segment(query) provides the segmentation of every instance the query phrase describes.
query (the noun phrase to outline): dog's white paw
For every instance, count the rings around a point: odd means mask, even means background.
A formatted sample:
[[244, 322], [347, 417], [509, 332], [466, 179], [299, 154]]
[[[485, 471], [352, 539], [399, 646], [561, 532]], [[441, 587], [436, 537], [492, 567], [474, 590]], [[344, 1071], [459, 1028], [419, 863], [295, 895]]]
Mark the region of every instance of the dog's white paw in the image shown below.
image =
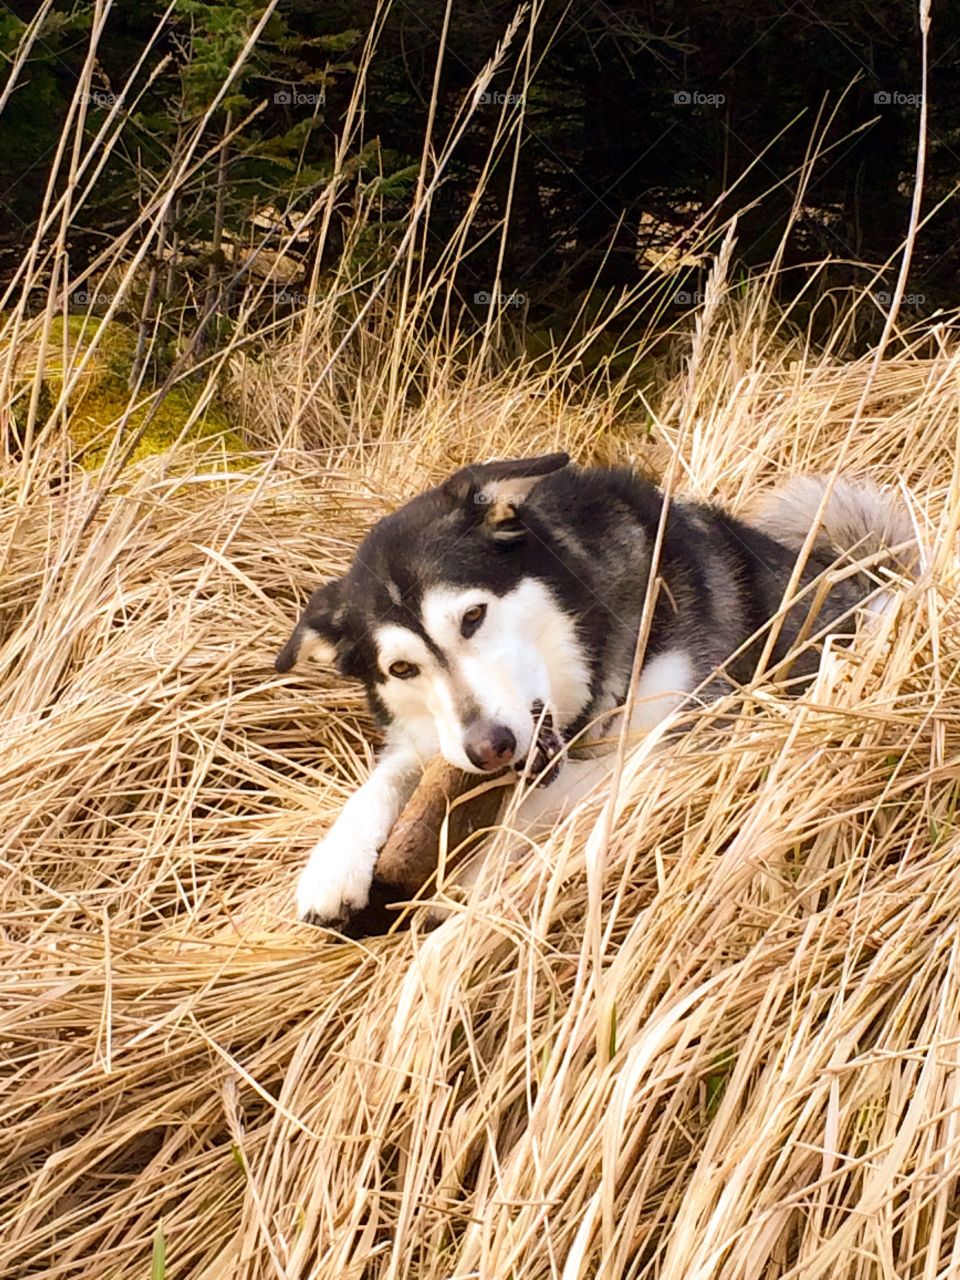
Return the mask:
[[367, 905], [378, 850], [366, 848], [357, 840], [347, 840], [332, 833], [316, 845], [299, 880], [296, 895], [297, 914], [300, 919], [320, 924], [343, 922]]

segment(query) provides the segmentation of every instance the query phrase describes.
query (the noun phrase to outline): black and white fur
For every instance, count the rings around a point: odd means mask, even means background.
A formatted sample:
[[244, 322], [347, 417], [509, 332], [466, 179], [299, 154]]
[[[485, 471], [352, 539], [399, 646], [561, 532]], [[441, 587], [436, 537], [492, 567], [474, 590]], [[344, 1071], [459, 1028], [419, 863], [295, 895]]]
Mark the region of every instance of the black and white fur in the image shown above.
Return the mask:
[[[428, 761], [438, 750], [455, 766], [478, 773], [524, 763], [533, 747], [536, 705], [546, 707], [566, 741], [622, 704], [626, 698], [664, 497], [651, 484], [626, 469], [579, 469], [562, 453], [546, 457], [471, 465], [379, 522], [364, 540], [347, 575], [316, 590], [275, 664], [282, 673], [304, 658], [335, 664], [342, 675], [362, 681], [386, 743], [371, 777], [347, 802], [334, 825], [314, 849], [298, 885], [297, 904], [300, 917], [341, 922], [367, 903], [377, 855]], [[671, 502], [657, 568], [661, 580], [637, 687], [631, 729], [648, 730], [683, 704], [694, 690], [706, 701], [752, 679], [764, 641], [764, 628], [779, 609], [797, 557], [822, 501], [825, 479], [805, 475], [771, 494], [755, 523], [747, 524], [711, 506]], [[843, 554], [865, 557], [912, 537], [904, 509], [871, 486], [838, 481], [824, 510], [815, 545], [801, 576], [799, 592]], [[867, 573], [856, 573], [835, 583], [827, 594], [809, 590], [784, 614], [771, 661], [778, 664], [799, 640], [839, 626], [852, 630], [851, 613], [877, 586]], [[571, 760], [547, 791], [555, 813], [584, 789]], [[809, 645], [797, 654], [790, 675], [809, 678], [819, 656]], [[533, 811], [549, 809], [542, 795], [532, 798]]]

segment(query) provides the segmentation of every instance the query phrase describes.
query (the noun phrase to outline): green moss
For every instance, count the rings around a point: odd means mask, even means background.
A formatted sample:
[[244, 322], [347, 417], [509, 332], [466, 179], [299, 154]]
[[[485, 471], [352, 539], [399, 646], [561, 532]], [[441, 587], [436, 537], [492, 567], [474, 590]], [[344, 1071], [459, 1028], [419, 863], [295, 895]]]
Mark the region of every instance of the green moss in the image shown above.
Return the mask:
[[[135, 462], [166, 451], [183, 436], [181, 444], [190, 445], [218, 440], [226, 451], [237, 454], [244, 451], [243, 441], [229, 426], [225, 413], [215, 402], [210, 402], [185, 434], [184, 429], [203, 389], [197, 384], [186, 381], [172, 388], [165, 396], [129, 460]], [[92, 469], [102, 465], [115, 434], [115, 424], [124, 413], [130, 396], [124, 383], [117, 384], [105, 381], [88, 390], [69, 418], [69, 436], [80, 451], [80, 461], [85, 468]], [[124, 439], [128, 441], [138, 433], [149, 411], [150, 406], [142, 406], [129, 415], [124, 430]]]
[[136, 349], [136, 335], [129, 327], [116, 321], [105, 322], [97, 317], [73, 314], [66, 317], [66, 326], [62, 314], [51, 320], [49, 341], [45, 367], [46, 375], [52, 381], [61, 378], [63, 367], [64, 334], [67, 338], [67, 346], [75, 363], [78, 353], [87, 349], [95, 336], [99, 335], [97, 346], [86, 377], [99, 381], [110, 379], [125, 379], [132, 364]]
[[[136, 352], [136, 333], [124, 324], [83, 315], [57, 316], [51, 323], [48, 347], [44, 360], [42, 403], [54, 406], [62, 391], [65, 341], [74, 366], [97, 334], [98, 343], [86, 369], [74, 386], [67, 415], [67, 431], [84, 469], [96, 469], [104, 462], [131, 397], [127, 382]], [[229, 454], [242, 454], [246, 450], [242, 438], [231, 429], [224, 409], [212, 400], [185, 433], [184, 429], [204, 390], [199, 380], [185, 379], [167, 393], [129, 460], [134, 463], [166, 451], [178, 441], [185, 446], [216, 443]], [[38, 350], [36, 344], [23, 344], [17, 364], [17, 378], [25, 386], [35, 375]], [[139, 432], [151, 406], [143, 405], [130, 414], [124, 426], [124, 441], [129, 441]]]

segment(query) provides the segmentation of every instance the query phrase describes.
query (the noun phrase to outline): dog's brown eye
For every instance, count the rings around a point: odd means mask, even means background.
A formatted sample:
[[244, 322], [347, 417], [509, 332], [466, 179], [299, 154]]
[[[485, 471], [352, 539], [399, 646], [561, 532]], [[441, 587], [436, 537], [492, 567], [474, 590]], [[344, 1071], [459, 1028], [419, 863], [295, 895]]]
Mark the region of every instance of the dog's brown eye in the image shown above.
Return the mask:
[[388, 669], [391, 676], [400, 679], [410, 679], [418, 674], [419, 668], [414, 664], [404, 661], [396, 661], [390, 665]]
[[487, 609], [486, 604], [479, 604], [470, 608], [464, 613], [461, 624], [461, 634], [466, 637], [474, 633], [478, 628], [484, 619]]

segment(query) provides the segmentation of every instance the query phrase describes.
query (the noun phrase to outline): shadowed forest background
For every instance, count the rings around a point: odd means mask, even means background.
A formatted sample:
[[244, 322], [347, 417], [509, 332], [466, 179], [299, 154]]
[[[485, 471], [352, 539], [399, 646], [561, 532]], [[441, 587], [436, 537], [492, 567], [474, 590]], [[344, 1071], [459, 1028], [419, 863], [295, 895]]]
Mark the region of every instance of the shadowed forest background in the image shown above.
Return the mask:
[[[806, 283], [803, 264], [830, 259], [813, 293], [867, 281], [861, 264], [882, 265], [898, 250], [907, 224], [915, 164], [921, 47], [914, 6], [892, 0], [876, 4], [809, 2], [544, 3], [519, 11], [509, 4], [329, 3], [284, 0], [207, 126], [207, 154], [184, 184], [162, 230], [160, 279], [147, 305], [165, 327], [188, 330], [207, 303], [217, 324], [229, 324], [241, 245], [266, 251], [285, 235], [286, 280], [270, 303], [295, 310], [313, 270], [343, 269], [345, 254], [359, 282], [377, 272], [403, 232], [427, 137], [442, 139], [454, 128], [476, 78], [516, 18], [536, 28], [529, 44], [515, 37], [470, 120], [435, 193], [417, 256], [423, 271], [443, 258], [466, 217], [471, 223], [469, 252], [459, 254], [445, 316], [481, 323], [493, 297], [527, 331], [526, 342], [590, 319], [583, 299], [633, 285], [666, 248], [677, 274], [663, 315], [679, 314], [702, 299], [702, 255], [683, 256], [683, 231], [693, 240], [740, 209], [736, 261], [742, 273], [773, 259], [797, 194], [799, 173], [815, 133], [825, 146], [801, 198], [778, 287], [787, 294]], [[67, 245], [72, 278], [85, 268], [160, 186], [266, 6], [251, 0], [178, 0], [127, 100], [123, 145], [111, 150]], [[0, 284], [9, 282], [33, 237], [54, 153], [87, 55], [91, 5], [57, 2], [31, 51], [27, 72], [0, 116]], [[960, 214], [950, 195], [960, 170], [960, 8], [938, 6], [931, 57], [926, 210], [946, 201], [924, 231], [915, 254], [902, 313], [919, 319], [956, 300]], [[163, 9], [155, 1], [127, 0], [113, 10], [92, 71], [87, 130], [96, 132], [153, 37]], [[9, 60], [37, 5], [15, 1], [0, 10], [0, 49]], [[377, 45], [366, 71], [360, 119], [348, 117], [366, 42], [373, 32]], [[338, 166], [342, 174], [335, 202], [302, 218]], [[876, 309], [860, 312], [860, 337], [874, 336], [882, 318]]]

